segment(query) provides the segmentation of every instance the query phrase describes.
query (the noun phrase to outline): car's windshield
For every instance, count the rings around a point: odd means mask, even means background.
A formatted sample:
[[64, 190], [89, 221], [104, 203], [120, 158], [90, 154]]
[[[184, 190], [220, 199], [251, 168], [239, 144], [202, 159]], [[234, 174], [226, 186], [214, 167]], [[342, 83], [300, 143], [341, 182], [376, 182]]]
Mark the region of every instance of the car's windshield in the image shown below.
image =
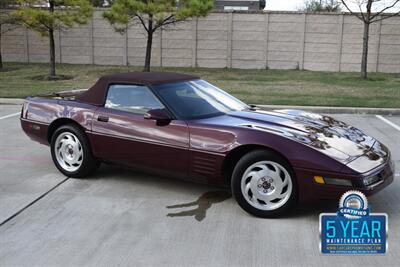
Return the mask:
[[185, 119], [201, 118], [215, 116], [234, 111], [244, 110], [250, 108], [246, 104], [213, 85], [203, 80], [194, 80], [192, 81], [181, 82], [152, 86], [155, 90], [175, 114], [178, 118]]

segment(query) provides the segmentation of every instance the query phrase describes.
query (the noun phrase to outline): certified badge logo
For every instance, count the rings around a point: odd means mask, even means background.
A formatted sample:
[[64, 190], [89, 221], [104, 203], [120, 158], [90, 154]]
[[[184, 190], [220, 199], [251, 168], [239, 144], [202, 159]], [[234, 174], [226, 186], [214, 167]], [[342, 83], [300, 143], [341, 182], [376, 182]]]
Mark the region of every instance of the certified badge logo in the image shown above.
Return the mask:
[[362, 193], [358, 191], [349, 191], [345, 193], [344, 193], [340, 199], [339, 204], [338, 214], [339, 216], [343, 216], [349, 219], [358, 219], [364, 216], [365, 216], [369, 215], [368, 202], [366, 196]]
[[382, 254], [386, 253], [387, 247], [387, 237], [388, 225], [387, 214], [381, 213], [370, 213], [370, 209], [368, 206], [368, 201], [366, 197], [362, 192], [356, 191], [347, 191], [340, 199], [337, 213], [324, 213], [320, 214], [320, 251], [324, 254]]

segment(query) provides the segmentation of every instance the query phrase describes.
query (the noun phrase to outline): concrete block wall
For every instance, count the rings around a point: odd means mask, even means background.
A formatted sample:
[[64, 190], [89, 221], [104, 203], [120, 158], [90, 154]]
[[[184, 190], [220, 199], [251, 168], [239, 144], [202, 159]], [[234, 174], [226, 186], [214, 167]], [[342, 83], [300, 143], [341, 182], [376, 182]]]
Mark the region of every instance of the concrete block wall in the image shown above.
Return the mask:
[[[345, 16], [343, 19], [344, 23], [343, 29], [342, 46], [342, 52], [340, 56], [340, 71], [359, 71], [362, 54], [363, 32], [363, 23], [358, 19], [354, 17]], [[370, 26], [369, 52], [368, 63], [368, 71], [377, 71], [377, 60], [379, 44], [380, 27], [380, 23], [375, 23]]]
[[192, 66], [222, 68], [229, 67], [231, 64], [231, 42], [227, 40], [232, 40], [232, 35], [227, 36], [233, 32], [229, 29], [233, 28], [231, 22], [232, 13], [213, 13], [204, 18], [193, 19], [193, 25], [194, 39], [192, 39], [193, 58]]
[[266, 27], [267, 25], [266, 21], [267, 17], [265, 14], [247, 14], [243, 16], [245, 14], [233, 14], [232, 19], [232, 49], [231, 47], [232, 58], [230, 67], [236, 68], [257, 69], [261, 69], [266, 68]]
[[192, 59], [193, 55], [192, 46], [192, 40], [195, 39], [196, 31], [192, 29], [193, 24], [191, 20], [189, 20], [181, 23], [178, 23], [174, 26], [170, 25], [161, 31], [161, 42], [157, 43], [162, 46], [160, 51], [161, 55], [160, 65], [165, 66], [188, 67], [192, 66]]
[[93, 53], [92, 20], [88, 25], [78, 26], [60, 31], [59, 37], [61, 38], [57, 40], [60, 46], [56, 46], [61, 52], [58, 57], [60, 61], [64, 63], [79, 64], [94, 64]]
[[271, 13], [266, 15], [268, 24], [266, 33], [267, 37], [267, 67], [271, 69], [302, 69], [304, 56], [305, 28], [305, 14], [287, 14]]
[[379, 56], [377, 57], [378, 63], [378, 67], [377, 71], [382, 72], [394, 72], [399, 73], [400, 71], [400, 17], [395, 18], [381, 21], [380, 26], [379, 51]]
[[126, 39], [125, 34], [117, 33], [113, 28], [107, 21], [102, 18], [101, 12], [95, 12], [93, 16], [92, 38], [93, 40], [93, 64], [110, 65], [122, 65], [126, 64], [126, 57], [125, 53]]
[[[2, 37], [1, 42], [1, 46], [3, 58], [4, 61], [19, 62], [29, 62], [28, 39], [28, 31], [24, 28], [18, 27], [14, 29], [6, 32]], [[8, 27], [6, 25], [2, 27]]]
[[[309, 14], [294, 12], [268, 12], [232, 13], [222, 12], [209, 14], [206, 18], [196, 18], [162, 28], [156, 32], [153, 39], [152, 58], [152, 66], [165, 66], [258, 69], [302, 69], [320, 71], [360, 71], [363, 25], [356, 17], [345, 14], [333, 14], [329, 13]], [[57, 62], [77, 64], [97, 64], [142, 66], [144, 64], [146, 44], [146, 34], [140, 23], [135, 23], [123, 34], [115, 32], [111, 25], [102, 18], [102, 10], [96, 10], [89, 24], [61, 30], [56, 32], [56, 54]], [[400, 73], [400, 15], [371, 25], [369, 51], [368, 71]], [[11, 62], [48, 62], [48, 39], [24, 28], [20, 27], [6, 33], [2, 39], [2, 51], [4, 60]]]
[[305, 17], [305, 32], [304, 55], [304, 69], [315, 70], [320, 70], [327, 71], [332, 70], [339, 71], [339, 55], [338, 50], [341, 44], [341, 29], [342, 27], [341, 22], [342, 16], [329, 16], [312, 14]]

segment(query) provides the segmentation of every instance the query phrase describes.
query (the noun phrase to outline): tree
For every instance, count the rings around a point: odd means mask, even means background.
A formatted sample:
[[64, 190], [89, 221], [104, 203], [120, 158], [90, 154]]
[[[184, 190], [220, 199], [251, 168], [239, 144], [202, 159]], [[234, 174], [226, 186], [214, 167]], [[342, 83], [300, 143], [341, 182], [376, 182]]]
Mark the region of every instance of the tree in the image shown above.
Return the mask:
[[302, 11], [311, 12], [337, 12], [341, 11], [340, 4], [337, 0], [306, 0], [305, 3], [305, 7]]
[[12, 13], [13, 17], [19, 20], [28, 28], [38, 32], [43, 36], [49, 36], [50, 60], [50, 66], [48, 79], [52, 79], [56, 78], [55, 53], [55, 48], [54, 33], [56, 29], [72, 27], [75, 24], [86, 24], [88, 19], [92, 14], [92, 4], [87, 0], [17, 0], [20, 5], [19, 9]]
[[[373, 23], [395, 16], [399, 16], [400, 12], [384, 15], [382, 14], [397, 6], [400, 6], [400, 0], [345, 0], [341, 0], [342, 3], [348, 11], [362, 21], [364, 25], [363, 40], [362, 58], [361, 67], [361, 79], [368, 79], [367, 69], [368, 63], [368, 55], [369, 33], [370, 25]], [[352, 12], [351, 5], [357, 5], [359, 13]], [[373, 13], [375, 3], [379, 3], [380, 10]]]
[[7, 10], [10, 6], [16, 3], [15, 0], [1, 0], [0, 5], [0, 70], [4, 69], [3, 68], [3, 63], [1, 49], [1, 43], [2, 35], [9, 31], [13, 30], [17, 24], [18, 22], [15, 18], [11, 16], [10, 11], [11, 10]]
[[150, 71], [151, 53], [153, 37], [154, 32], [163, 26], [178, 23], [190, 17], [206, 16], [213, 7], [213, 0], [114, 0], [110, 11], [105, 11], [103, 15], [114, 27], [119, 32], [123, 32], [126, 30], [130, 23], [140, 23], [143, 27], [147, 34], [147, 41], [146, 50], [144, 71]]

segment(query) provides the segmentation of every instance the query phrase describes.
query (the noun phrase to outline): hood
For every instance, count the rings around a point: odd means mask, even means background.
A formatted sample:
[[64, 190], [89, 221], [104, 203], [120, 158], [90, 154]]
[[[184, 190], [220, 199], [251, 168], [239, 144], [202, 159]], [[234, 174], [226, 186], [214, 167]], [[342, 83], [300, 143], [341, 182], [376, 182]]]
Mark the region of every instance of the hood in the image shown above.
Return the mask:
[[252, 110], [238, 111], [227, 114], [229, 117], [238, 119], [237, 126], [246, 127], [281, 135], [299, 142], [314, 148], [325, 154], [342, 162], [347, 163], [365, 154], [372, 158], [381, 158], [386, 156], [387, 152], [384, 150], [375, 150], [374, 145], [377, 141], [372, 137], [365, 134], [360, 130], [345, 123], [328, 116], [297, 110], [277, 110], [271, 111], [259, 109]]

